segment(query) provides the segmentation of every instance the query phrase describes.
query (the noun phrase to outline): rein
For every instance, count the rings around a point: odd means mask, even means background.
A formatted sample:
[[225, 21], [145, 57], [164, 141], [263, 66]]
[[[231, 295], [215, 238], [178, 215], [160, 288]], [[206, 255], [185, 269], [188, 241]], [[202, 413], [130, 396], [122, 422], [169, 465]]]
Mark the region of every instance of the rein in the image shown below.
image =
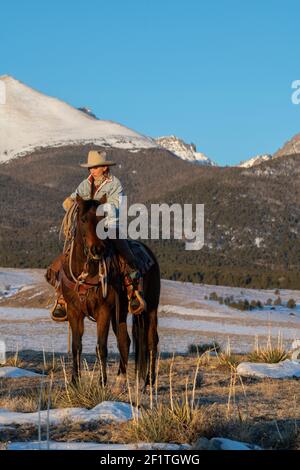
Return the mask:
[[89, 275], [88, 268], [88, 264], [89, 260], [88, 256], [84, 265], [84, 269], [78, 277], [75, 276], [72, 269], [72, 262], [74, 246], [74, 238], [72, 238], [70, 247], [68, 255], [68, 265], [69, 271], [73, 281], [69, 280], [63, 268], [62, 273], [64, 280], [69, 287], [76, 291], [81, 292], [86, 294], [88, 290], [94, 287], [101, 285], [103, 298], [107, 298], [107, 267], [105, 258], [103, 256], [99, 261], [98, 274], [92, 277], [90, 281], [87, 281]]

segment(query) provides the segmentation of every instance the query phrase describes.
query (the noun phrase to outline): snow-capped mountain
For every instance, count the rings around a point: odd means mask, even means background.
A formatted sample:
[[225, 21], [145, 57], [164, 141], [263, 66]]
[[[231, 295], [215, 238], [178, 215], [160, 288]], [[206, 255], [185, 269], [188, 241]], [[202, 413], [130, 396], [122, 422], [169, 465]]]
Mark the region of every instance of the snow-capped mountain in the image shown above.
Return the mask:
[[38, 148], [94, 143], [98, 145], [129, 149], [136, 149], [158, 147], [155, 141], [115, 122], [96, 119], [87, 113], [77, 109], [58, 99], [43, 94], [29, 87], [10, 76], [0, 76], [0, 164], [13, 158], [24, 155]]
[[196, 148], [194, 144], [188, 144], [184, 142], [184, 141], [173, 135], [169, 136], [165, 136], [156, 138], [155, 140], [160, 146], [165, 148], [177, 156], [184, 160], [198, 164], [216, 166], [217, 164], [210, 159], [204, 154], [196, 151]]
[[271, 160], [273, 158], [272, 155], [268, 154], [264, 154], [262, 155], [257, 155], [251, 158], [240, 162], [239, 167], [250, 168], [250, 167], [258, 165], [265, 161]]

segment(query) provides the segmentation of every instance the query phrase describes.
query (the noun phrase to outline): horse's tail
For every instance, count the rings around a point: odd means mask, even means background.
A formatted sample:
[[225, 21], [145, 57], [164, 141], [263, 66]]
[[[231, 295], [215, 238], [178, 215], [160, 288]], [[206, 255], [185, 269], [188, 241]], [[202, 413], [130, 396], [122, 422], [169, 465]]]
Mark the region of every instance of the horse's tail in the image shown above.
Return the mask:
[[147, 327], [146, 323], [147, 321], [146, 316], [144, 311], [141, 315], [133, 315], [132, 326], [133, 347], [135, 355], [135, 370], [136, 374], [138, 373], [139, 378], [146, 379], [148, 372], [148, 366], [149, 356], [147, 336]]

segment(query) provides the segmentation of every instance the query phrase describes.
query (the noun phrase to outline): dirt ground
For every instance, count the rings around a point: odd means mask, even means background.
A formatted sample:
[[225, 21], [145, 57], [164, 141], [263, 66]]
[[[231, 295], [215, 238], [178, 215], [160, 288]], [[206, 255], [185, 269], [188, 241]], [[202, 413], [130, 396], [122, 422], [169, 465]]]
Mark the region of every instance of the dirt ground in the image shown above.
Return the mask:
[[[300, 449], [300, 406], [299, 379], [284, 379], [280, 380], [237, 377], [229, 366], [220, 364], [219, 357], [203, 356], [201, 360], [191, 355], [168, 357], [164, 355], [158, 361], [158, 380], [151, 393], [149, 388], [143, 392], [141, 386], [137, 387], [134, 377], [134, 365], [132, 357], [129, 364], [129, 381], [121, 386], [116, 384], [118, 357], [110, 357], [108, 363], [108, 379], [107, 392], [111, 399], [129, 402], [129, 389], [134, 406], [138, 403], [140, 409], [149, 410], [157, 405], [169, 408], [175, 403], [194, 402], [194, 408], [200, 410], [204, 424], [194, 423], [193, 433], [188, 427], [185, 435], [178, 434], [173, 436], [172, 442], [194, 444], [199, 437], [227, 437], [259, 445], [266, 449]], [[61, 397], [56, 406], [83, 406], [86, 396], [71, 403], [65, 399], [65, 374], [70, 378], [71, 370], [71, 358], [67, 355], [56, 355], [33, 351], [22, 351], [17, 358], [12, 355], [8, 358], [8, 363], [37, 372], [45, 370], [47, 374], [43, 384], [46, 391], [52, 372], [53, 382], [52, 394]], [[66, 424], [50, 428], [50, 439], [60, 441], [83, 441], [107, 443], [122, 443], [131, 442], [134, 437], [128, 423], [118, 424], [99, 423], [79, 424]], [[26, 412], [37, 411], [41, 378], [21, 378], [17, 379], [0, 379], [0, 408]], [[38, 439], [38, 429], [33, 426], [15, 426], [12, 428], [0, 429], [0, 441], [4, 447], [7, 442]], [[94, 355], [84, 355], [83, 359], [87, 369], [92, 370], [95, 364]], [[99, 398], [94, 396], [89, 407], [94, 407]], [[244, 360], [239, 355], [238, 360]]]

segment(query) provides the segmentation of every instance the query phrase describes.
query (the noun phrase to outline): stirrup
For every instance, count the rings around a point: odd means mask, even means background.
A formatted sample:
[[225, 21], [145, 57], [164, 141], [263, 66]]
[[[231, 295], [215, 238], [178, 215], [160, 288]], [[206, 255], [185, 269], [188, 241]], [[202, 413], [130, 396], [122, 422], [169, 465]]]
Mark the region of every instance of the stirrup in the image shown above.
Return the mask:
[[[147, 309], [146, 303], [143, 297], [143, 279], [139, 271], [135, 270], [126, 274], [124, 280], [124, 284], [127, 290], [128, 304], [128, 312], [134, 315], [140, 314]], [[132, 305], [133, 301], [137, 301], [137, 306], [135, 309]]]
[[[135, 290], [131, 298], [129, 298], [128, 307], [129, 313], [136, 315], [140, 314], [147, 309], [146, 303], [142, 296], [140, 295], [139, 291]], [[138, 307], [135, 309], [133, 309], [131, 303], [135, 296], [136, 299], [138, 299], [139, 303]]]
[[67, 321], [67, 305], [66, 302], [64, 308], [65, 310], [65, 315], [61, 317], [56, 317], [54, 314], [56, 310], [58, 305], [63, 305], [58, 302], [59, 299], [57, 298], [53, 307], [51, 310], [50, 314], [53, 321], [60, 322]]

